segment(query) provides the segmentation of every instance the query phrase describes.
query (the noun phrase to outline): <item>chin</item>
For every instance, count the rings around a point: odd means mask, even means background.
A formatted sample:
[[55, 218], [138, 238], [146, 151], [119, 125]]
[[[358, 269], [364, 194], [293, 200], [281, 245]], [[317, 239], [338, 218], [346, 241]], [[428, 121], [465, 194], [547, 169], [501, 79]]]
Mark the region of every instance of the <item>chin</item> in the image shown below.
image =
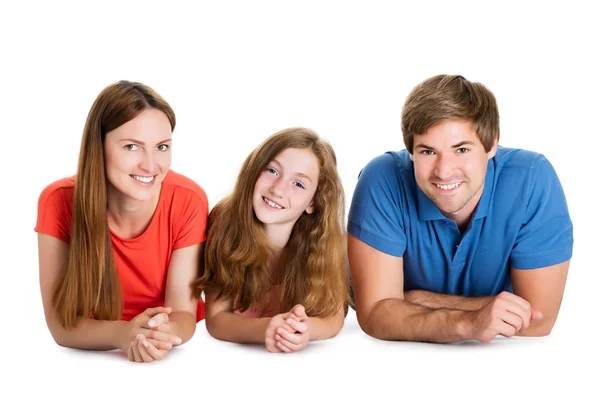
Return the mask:
[[139, 201], [146, 201], [150, 200], [156, 196], [159, 191], [154, 188], [146, 188], [148, 189], [140, 188], [129, 188], [130, 190], [123, 192], [126, 196]]

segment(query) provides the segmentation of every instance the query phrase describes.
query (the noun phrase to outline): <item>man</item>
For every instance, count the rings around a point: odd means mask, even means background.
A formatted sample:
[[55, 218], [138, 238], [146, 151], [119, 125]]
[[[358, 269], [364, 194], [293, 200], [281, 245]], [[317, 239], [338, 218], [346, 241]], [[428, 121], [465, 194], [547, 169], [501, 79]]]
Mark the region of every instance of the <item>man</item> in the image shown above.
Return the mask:
[[499, 146], [499, 117], [494, 95], [483, 84], [471, 82], [460, 76], [439, 75], [422, 82], [409, 95], [402, 110], [402, 130], [406, 149], [398, 152], [388, 152], [372, 160], [361, 172], [352, 200], [348, 221], [348, 246], [358, 322], [367, 334], [379, 339], [421, 341], [442, 343], [473, 339], [487, 343], [499, 335], [541, 336], [549, 334], [556, 320], [562, 299], [573, 245], [573, 229], [561, 184], [550, 162], [542, 154]]

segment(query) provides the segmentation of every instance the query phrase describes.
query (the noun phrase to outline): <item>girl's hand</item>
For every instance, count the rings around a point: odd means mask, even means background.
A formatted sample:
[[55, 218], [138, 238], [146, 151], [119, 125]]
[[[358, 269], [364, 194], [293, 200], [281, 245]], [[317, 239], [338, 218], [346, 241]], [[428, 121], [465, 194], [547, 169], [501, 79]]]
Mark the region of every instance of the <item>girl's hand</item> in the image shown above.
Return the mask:
[[277, 348], [286, 353], [296, 352], [306, 347], [310, 339], [310, 335], [308, 321], [308, 316], [306, 315], [305, 308], [301, 305], [297, 305], [290, 311], [290, 315], [286, 320], [287, 329], [282, 328], [278, 328], [275, 337]]
[[286, 319], [290, 318], [290, 312], [287, 313], [279, 314], [271, 318], [265, 332], [265, 348], [270, 352], [274, 353], [278, 353], [283, 351], [277, 346], [275, 337], [279, 329], [289, 330], [290, 334], [294, 330], [286, 323]]

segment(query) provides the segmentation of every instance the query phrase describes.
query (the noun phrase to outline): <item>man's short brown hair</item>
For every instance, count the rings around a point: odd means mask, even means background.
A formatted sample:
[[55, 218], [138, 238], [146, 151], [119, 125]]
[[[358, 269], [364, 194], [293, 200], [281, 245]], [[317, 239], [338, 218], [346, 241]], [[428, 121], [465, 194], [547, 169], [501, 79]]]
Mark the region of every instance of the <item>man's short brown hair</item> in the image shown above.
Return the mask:
[[481, 83], [469, 81], [460, 75], [437, 75], [422, 82], [413, 89], [405, 101], [402, 112], [402, 129], [404, 142], [407, 149], [412, 155], [415, 135], [419, 135], [424, 133], [430, 128], [447, 120], [457, 120], [470, 121], [486, 151], [489, 152], [494, 144], [494, 140], [499, 138], [499, 115], [495, 95]]

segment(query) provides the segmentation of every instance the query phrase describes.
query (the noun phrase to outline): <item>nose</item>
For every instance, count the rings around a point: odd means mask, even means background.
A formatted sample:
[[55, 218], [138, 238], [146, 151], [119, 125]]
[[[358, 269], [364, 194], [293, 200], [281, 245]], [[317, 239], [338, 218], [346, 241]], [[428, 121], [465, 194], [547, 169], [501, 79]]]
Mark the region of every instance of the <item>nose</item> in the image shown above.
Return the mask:
[[435, 168], [434, 172], [437, 177], [442, 180], [447, 180], [453, 176], [455, 169], [454, 161], [453, 159], [453, 155], [439, 154], [436, 161]]
[[282, 197], [284, 191], [283, 184], [283, 180], [280, 178], [276, 178], [273, 182], [270, 188], [270, 192], [274, 195], [278, 197]]
[[150, 174], [153, 174], [156, 168], [155, 167], [155, 162], [154, 155], [150, 152], [143, 152], [142, 158], [139, 165], [140, 169]]

